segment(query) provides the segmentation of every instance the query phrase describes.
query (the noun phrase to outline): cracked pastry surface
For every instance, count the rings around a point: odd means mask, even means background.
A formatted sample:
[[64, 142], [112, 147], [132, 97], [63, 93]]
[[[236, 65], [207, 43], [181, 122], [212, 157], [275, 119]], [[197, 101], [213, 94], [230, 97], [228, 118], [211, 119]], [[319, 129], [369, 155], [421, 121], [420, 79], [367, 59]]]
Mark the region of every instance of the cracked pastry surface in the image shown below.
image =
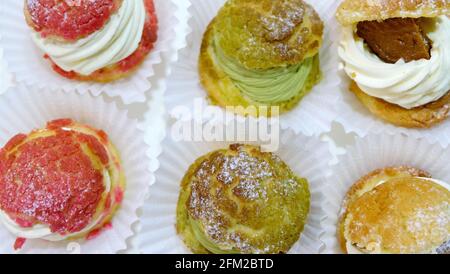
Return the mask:
[[177, 209], [177, 230], [185, 243], [194, 253], [216, 253], [220, 254], [243, 253], [286, 253], [299, 238], [305, 224], [310, 204], [310, 195], [307, 180], [297, 177], [283, 161], [274, 154], [262, 152], [259, 147], [235, 144], [228, 148], [212, 152], [200, 158], [190, 167], [182, 181], [180, 194]]
[[427, 172], [409, 167], [394, 167], [377, 170], [366, 175], [351, 187], [343, 203], [338, 229], [338, 235], [343, 251], [347, 253], [435, 253], [441, 246], [449, 245], [450, 235], [450, 187], [447, 183], [432, 179]]
[[[199, 62], [199, 69], [201, 82], [213, 103], [222, 106], [265, 107], [276, 106], [280, 107], [280, 112], [285, 112], [295, 107], [298, 103], [320, 79], [320, 69], [318, 52], [322, 42], [323, 24], [320, 18], [312, 7], [300, 0], [267, 1], [269, 0], [255, 1], [231, 0], [226, 2], [217, 15], [210, 23], [203, 37]], [[255, 114], [235, 111], [242, 115], [265, 116], [271, 116], [271, 113], [260, 113], [257, 109]]]
[[125, 188], [125, 180], [118, 153], [105, 132], [93, 128], [89, 126], [77, 123], [69, 119], [62, 119], [49, 122], [45, 129], [35, 130], [28, 134], [19, 134], [12, 138], [0, 151], [0, 222], [13, 234], [20, 239], [41, 239], [51, 241], [59, 241], [89, 237], [90, 233], [97, 232], [110, 221], [122, 201]]
[[35, 31], [40, 33], [43, 37], [47, 37], [64, 42], [71, 42], [87, 36], [101, 29], [109, 19], [112, 14], [116, 13], [122, 4], [123, 0], [104, 0], [82, 1], [63, 1], [41, 0], [25, 0], [25, 6], [24, 11], [27, 22]]
[[436, 17], [442, 15], [448, 15], [450, 12], [450, 2], [446, 0], [378, 0], [374, 1], [364, 0], [345, 0], [338, 8], [336, 15], [338, 20], [342, 25], [347, 26], [363, 21], [380, 21], [392, 18], [409, 18], [432, 17]]
[[131, 75], [140, 65], [153, 48], [154, 44], [157, 39], [158, 22], [154, 7], [153, 0], [140, 0], [136, 1], [124, 0], [100, 0], [90, 1], [86, 0], [72, 1], [26, 0], [24, 10], [26, 21], [32, 29], [32, 37], [34, 42], [45, 54], [45, 58], [49, 60], [55, 72], [66, 78], [81, 81], [110, 82]]

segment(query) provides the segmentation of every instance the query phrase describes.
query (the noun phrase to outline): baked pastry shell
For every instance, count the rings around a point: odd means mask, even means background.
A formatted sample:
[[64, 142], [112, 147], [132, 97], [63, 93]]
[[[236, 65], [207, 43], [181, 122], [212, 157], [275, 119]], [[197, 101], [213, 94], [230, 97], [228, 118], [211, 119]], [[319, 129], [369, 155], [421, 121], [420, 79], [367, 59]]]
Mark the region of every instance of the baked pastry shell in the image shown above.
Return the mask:
[[399, 106], [369, 95], [362, 91], [354, 81], [351, 82], [349, 89], [367, 109], [377, 117], [397, 126], [408, 128], [417, 128], [426, 129], [438, 125], [447, 119], [450, 113], [450, 90], [447, 94], [436, 101], [422, 106], [411, 109], [405, 109]]
[[[403, 134], [416, 138], [420, 138], [425, 137], [431, 140], [438, 141], [445, 145], [450, 144], [450, 140], [447, 133], [450, 129], [449, 108], [448, 101], [449, 93], [437, 101], [424, 106], [408, 110], [382, 100], [364, 93], [346, 73], [342, 67], [342, 59], [338, 74], [341, 81], [338, 87], [339, 98], [334, 107], [335, 111], [339, 113], [335, 120], [344, 127], [345, 132], [354, 133], [361, 137], [365, 137], [372, 133]], [[336, 47], [339, 47], [340, 37], [334, 41]]]
[[[81, 94], [89, 92], [96, 97], [103, 93], [111, 97], [118, 97], [126, 104], [142, 102], [146, 100], [145, 92], [149, 90], [153, 84], [166, 76], [169, 71], [165, 69], [156, 74], [156, 67], [163, 62], [168, 64], [175, 61], [178, 57], [177, 52], [185, 46], [186, 24], [189, 16], [180, 10], [186, 10], [190, 4], [186, 1], [164, 0], [154, 0], [156, 11], [159, 21], [158, 39], [155, 44], [154, 48], [137, 70], [128, 77], [112, 82], [74, 81], [60, 76], [51, 69], [47, 60], [43, 58], [43, 54], [35, 45], [30, 34], [30, 28], [26, 23], [23, 13], [24, 1], [4, 0], [4, 8], [0, 9], [0, 25], [1, 33], [0, 46], [4, 51], [3, 58], [7, 65], [8, 71], [14, 76], [17, 83], [35, 87], [53, 90], [63, 90], [67, 92], [77, 92]], [[152, 82], [148, 81], [152, 77]]]
[[[68, 29], [63, 30], [59, 29], [51, 29], [51, 22], [55, 20], [52, 16], [57, 13], [60, 17], [60, 13], [55, 10], [44, 10], [43, 6], [36, 4], [37, 0], [24, 0], [24, 8], [23, 8], [25, 20], [29, 27], [37, 31], [47, 33], [47, 38], [52, 40], [69, 43], [83, 38], [99, 30], [105, 26], [109, 20], [109, 18], [104, 18], [103, 21], [96, 18], [82, 18], [89, 21], [89, 23], [93, 22], [89, 30], [85, 29], [82, 33], [78, 35], [71, 40], [68, 39], [62, 35], [63, 32], [67, 34], [67, 32], [71, 33], [75, 31], [73, 25], [69, 27], [69, 22], [73, 19], [66, 13], [63, 14], [68, 17], [69, 17], [65, 25]], [[110, 17], [117, 13], [123, 3], [123, 0], [114, 0], [110, 3], [112, 4], [110, 11], [108, 11]], [[41, 26], [34, 21], [33, 14], [40, 14], [38, 15], [46, 14], [47, 16]], [[70, 11], [77, 10], [79, 15], [81, 13], [78, 5], [76, 4], [72, 6]], [[97, 11], [90, 12], [89, 15], [94, 16]], [[90, 5], [91, 10], [96, 3]], [[37, 10], [30, 10], [30, 7], [32, 7]], [[75, 16], [75, 11], [71, 14]], [[47, 27], [43, 26], [48, 23]], [[58, 35], [57, 32], [61, 32]]]
[[[153, 0], [145, 0], [146, 16], [146, 20], [142, 36], [138, 47], [132, 55], [118, 62], [97, 70], [88, 75], [82, 75], [73, 71], [65, 71], [52, 61], [50, 57], [46, 58], [54, 71], [63, 77], [77, 81], [88, 81], [102, 83], [107, 83], [119, 80], [120, 79], [129, 77], [138, 70], [147, 57], [152, 51], [158, 38], [158, 17], [155, 11]], [[35, 28], [27, 7], [25, 5], [25, 16], [27, 23], [31, 28]], [[67, 42], [71, 41], [65, 41], [64, 38], [51, 36], [45, 39]], [[125, 61], [131, 58], [133, 60], [128, 66]], [[116, 5], [120, 6], [123, 2], [116, 0], [115, 6]], [[98, 31], [105, 26], [103, 26], [95, 31]], [[112, 12], [111, 16], [115, 14]], [[105, 23], [106, 25], [109, 18]]]
[[313, 6], [304, 1], [298, 0], [281, 0], [277, 1], [267, 0], [227, 0], [210, 24], [218, 44], [226, 55], [234, 59], [248, 69], [268, 69], [299, 64], [307, 58], [317, 54], [322, 44], [323, 38], [324, 23]]
[[[444, 192], [450, 197], [448, 190], [437, 184], [424, 183], [416, 177], [428, 178], [432, 176], [425, 171], [405, 166], [389, 167], [376, 170], [362, 177], [350, 188], [342, 204], [341, 214], [337, 228], [337, 232], [341, 247], [344, 252], [350, 252], [347, 248], [347, 241], [349, 237], [362, 245], [367, 237], [382, 237], [385, 250], [381, 252], [398, 252], [402, 250], [415, 250], [419, 253], [432, 251], [418, 245], [414, 233], [406, 234], [401, 238], [392, 236], [401, 233], [403, 228], [393, 226], [389, 229], [384, 229], [381, 223], [377, 218], [382, 218], [387, 223], [390, 219], [390, 225], [397, 225], [406, 219], [415, 220], [420, 227], [429, 225], [427, 217], [415, 219], [415, 213], [413, 209], [430, 214], [436, 219], [443, 212], [428, 209], [441, 205], [441, 199]], [[440, 240], [442, 233], [434, 235], [428, 231], [420, 240], [426, 246], [436, 248], [447, 240]], [[383, 210], [383, 204], [395, 205], [396, 209], [401, 211], [392, 211], [387, 209], [380, 214], [379, 210]], [[364, 220], [372, 223], [371, 230], [367, 230], [367, 226], [359, 227], [355, 224]], [[377, 192], [373, 192], [377, 185], [385, 181], [389, 181], [384, 185], [377, 188]], [[364, 194], [368, 192], [377, 193], [370, 197]], [[347, 224], [348, 218], [353, 218], [357, 220]], [[392, 200], [388, 202], [392, 197], [396, 197], [397, 205]], [[431, 205], [435, 200], [440, 202]], [[407, 186], [415, 183], [415, 187]], [[439, 243], [433, 245], [434, 241]], [[414, 202], [409, 201], [414, 198]], [[359, 200], [364, 199], [364, 203]]]
[[434, 179], [446, 182], [450, 182], [450, 168], [446, 163], [450, 160], [449, 149], [432, 139], [424, 137], [417, 138], [400, 134], [398, 135], [383, 134], [379, 133], [364, 137], [359, 137], [352, 139], [351, 143], [347, 147], [347, 153], [343, 155], [338, 156], [336, 163], [331, 166], [331, 170], [327, 178], [327, 182], [328, 188], [324, 192], [327, 202], [324, 209], [328, 217], [323, 223], [326, 232], [322, 238], [326, 245], [325, 253], [343, 253], [339, 237], [339, 231], [338, 229], [339, 219], [342, 213], [342, 206], [346, 196], [352, 186], [359, 180], [366, 175], [374, 171], [388, 167], [397, 167], [402, 166], [413, 167], [418, 170], [426, 171], [426, 174], [431, 174]]
[[[177, 207], [177, 231], [189, 248], [195, 253], [211, 253], [202, 243], [197, 234], [203, 234], [217, 249], [232, 253], [286, 253], [300, 237], [310, 211], [310, 197], [309, 184], [307, 180], [293, 173], [283, 160], [274, 154], [261, 152], [260, 147], [237, 144], [233, 144], [226, 148], [214, 151], [197, 159], [189, 168], [182, 180], [181, 185], [180, 196]], [[228, 158], [229, 162], [241, 161], [240, 166], [235, 167], [225, 164]], [[253, 181], [254, 176], [259, 176], [266, 172], [271, 172], [270, 176], [260, 178]], [[207, 176], [208, 188], [202, 188], [206, 185], [200, 181], [203, 176]], [[209, 233], [208, 229], [219, 224], [217, 231]], [[204, 208], [202, 204], [208, 200], [211, 201], [208, 208]], [[249, 175], [238, 176], [239, 172], [232, 169], [239, 170]], [[293, 180], [292, 185], [286, 186], [287, 180]], [[230, 237], [239, 237], [239, 240], [230, 239]], [[218, 161], [226, 161], [222, 164], [217, 165]], [[259, 164], [252, 168], [254, 161]], [[236, 233], [227, 233], [233, 229]], [[252, 160], [245, 159], [250, 156]]]
[[[215, 64], [212, 56], [214, 53], [213, 44], [213, 31], [214, 19], [209, 25], [204, 35], [199, 58], [199, 71], [200, 81], [210, 98], [211, 102], [224, 108], [228, 106], [241, 106], [244, 108], [235, 108], [235, 113], [244, 116], [272, 116], [284, 113], [296, 107], [301, 100], [306, 96], [321, 79], [322, 75], [319, 62], [320, 58], [318, 52], [315, 58], [319, 58], [314, 65], [303, 89], [298, 91], [297, 95], [288, 101], [275, 104], [264, 104], [252, 101], [251, 99], [244, 96], [228, 75]], [[251, 106], [257, 107], [255, 112], [246, 112], [247, 108]], [[270, 106], [276, 106], [280, 108], [276, 113], [272, 113]], [[268, 107], [268, 111], [261, 111], [258, 107]]]
[[[160, 162], [168, 162], [173, 164], [161, 166], [156, 175], [158, 183], [151, 187], [149, 199], [144, 208], [141, 221], [142, 229], [139, 238], [140, 245], [139, 249], [144, 253], [179, 253], [187, 254], [191, 252], [176, 231], [176, 212], [180, 189], [180, 183], [189, 167], [196, 159], [213, 151], [225, 148], [231, 144], [237, 143], [234, 139], [229, 142], [188, 142], [184, 141], [178, 142], [168, 137], [163, 144], [163, 152], [160, 158]], [[311, 193], [311, 209], [308, 220], [299, 240], [294, 245], [288, 253], [319, 253], [323, 248], [322, 243], [317, 241], [319, 235], [323, 233], [320, 227], [323, 219], [322, 206], [323, 198], [321, 192], [322, 186], [321, 182], [324, 178], [323, 170], [330, 159], [328, 149], [322, 142], [316, 139], [311, 139], [303, 135], [296, 135], [290, 131], [282, 133], [282, 145], [275, 153], [289, 165], [296, 174], [308, 179]], [[256, 145], [263, 143], [247, 142], [239, 142]]]
[[[20, 165], [17, 161], [11, 165], [5, 164], [9, 161], [19, 158], [22, 153], [26, 150], [27, 144], [33, 143], [32, 147], [36, 149], [37, 154], [46, 157], [42, 151], [47, 151], [47, 153], [52, 153], [70, 160], [70, 156], [63, 155], [63, 150], [68, 148], [68, 146], [63, 147], [58, 151], [49, 152], [48, 148], [37, 148], [36, 139], [45, 140], [39, 144], [46, 146], [45, 139], [49, 137], [59, 139], [59, 147], [61, 147], [61, 139], [65, 141], [65, 137], [59, 134], [69, 131], [71, 135], [67, 141], [73, 145], [82, 146], [87, 146], [86, 150], [82, 149], [80, 153], [89, 160], [88, 168], [78, 172], [89, 172], [90, 168], [93, 168], [104, 175], [100, 179], [87, 182], [84, 179], [84, 184], [88, 189], [80, 192], [95, 191], [97, 186], [105, 184], [104, 179], [109, 180], [109, 189], [105, 189], [94, 198], [80, 194], [80, 203], [85, 203], [94, 199], [98, 199], [91, 212], [90, 220], [82, 220], [87, 222], [85, 226], [74, 232], [64, 231], [71, 234], [67, 241], [86, 238], [100, 230], [111, 221], [115, 214], [121, 203], [121, 196], [126, 190], [126, 183], [120, 158], [117, 150], [106, 134], [102, 131], [85, 124], [81, 124], [71, 119], [61, 119], [48, 122], [45, 128], [36, 129], [31, 132], [13, 137], [3, 148], [5, 160], [2, 163], [9, 167], [4, 171], [14, 174], [21, 171], [14, 167], [16, 163]], [[65, 168], [72, 168], [72, 166], [63, 165], [64, 159], [54, 159], [60, 167], [56, 168], [54, 176], [59, 180], [65, 176]], [[35, 184], [39, 188], [48, 178], [48, 165], [43, 165], [42, 179], [39, 179], [36, 183], [28, 181], [27, 184]], [[78, 215], [76, 219], [72, 216], [63, 215], [66, 217], [63, 221], [70, 223], [77, 223], [82, 219], [87, 217], [87, 213]], [[85, 140], [77, 140], [79, 134], [83, 134], [94, 140], [94, 145], [89, 145]], [[38, 219], [46, 216], [40, 214], [32, 215], [24, 214], [23, 208], [20, 212], [24, 215], [24, 218], [32, 217]], [[99, 161], [100, 153], [93, 148], [96, 146], [100, 146], [105, 155], [103, 159]], [[75, 196], [79, 194], [74, 189], [74, 192], [61, 190], [63, 195], [70, 195]], [[14, 211], [9, 211], [4, 208], [9, 206], [3, 203], [4, 213], [14, 217]], [[76, 179], [84, 175], [79, 175], [69, 179], [70, 184], [77, 185]], [[35, 199], [29, 194], [25, 194], [21, 199]], [[45, 224], [59, 226], [49, 218], [50, 222]], [[33, 163], [29, 165], [36, 168], [42, 165]], [[73, 210], [74, 203], [72, 206], [66, 206], [64, 209]], [[37, 162], [36, 157], [32, 157], [31, 162]], [[19, 206], [24, 206], [24, 203], [18, 203]], [[31, 188], [29, 185], [26, 189], [29, 191]], [[24, 139], [17, 142], [17, 138]], [[104, 173], [108, 173], [108, 177], [105, 177]], [[46, 191], [39, 189], [37, 192]], [[43, 211], [48, 210], [44, 206]], [[42, 224], [38, 220], [36, 224]], [[45, 158], [50, 162], [49, 157]], [[43, 210], [40, 207], [36, 210]], [[86, 208], [86, 213], [90, 210]], [[90, 185], [94, 188], [89, 189]], [[84, 176], [90, 176], [85, 173]], [[11, 184], [11, 181], [5, 184]], [[69, 227], [64, 226], [66, 230]], [[59, 172], [63, 174], [55, 174]], [[70, 200], [67, 204], [71, 204]]]
[[[112, 227], [103, 231], [91, 240], [80, 240], [57, 242], [50, 242], [39, 240], [27, 240], [19, 253], [114, 253], [127, 248], [127, 239], [135, 234], [132, 225], [139, 220], [137, 210], [143, 205], [149, 185], [155, 180], [148, 164], [157, 160], [147, 155], [152, 155], [153, 149], [158, 150], [157, 146], [148, 147], [145, 137], [136, 120], [129, 118], [127, 111], [120, 110], [115, 103], [108, 103], [101, 97], [93, 97], [89, 95], [70, 94], [60, 91], [41, 90], [22, 86], [18, 86], [7, 91], [0, 100], [0, 114], [4, 117], [11, 117], [11, 119], [3, 119], [0, 123], [0, 145], [2, 146], [13, 136], [21, 132], [29, 132], [34, 129], [44, 127], [48, 121], [63, 118], [70, 118], [76, 121], [105, 131], [116, 148], [121, 159], [126, 182], [126, 189], [123, 202], [111, 221]], [[0, 253], [14, 253], [13, 246], [15, 237], [0, 224], [0, 239], [3, 244], [0, 247]], [[153, 125], [153, 130], [158, 129]]]
[[344, 26], [354, 24], [363, 21], [380, 21], [392, 18], [409, 18], [432, 17], [436, 17], [440, 15], [450, 15], [450, 2], [447, 0], [375, 0], [344, 0], [338, 8], [337, 11], [336, 16], [339, 22]]
[[[321, 60], [321, 69], [323, 77], [310, 93], [294, 108], [280, 116], [281, 127], [285, 129], [289, 128], [307, 135], [319, 135], [330, 130], [337, 113], [334, 108], [339, 97], [339, 92], [333, 92], [340, 81], [338, 74], [338, 57], [332, 41], [336, 40], [338, 24], [336, 22], [335, 13], [338, 2], [324, 0], [317, 0], [312, 4], [325, 23], [323, 46], [320, 51], [319, 56]], [[180, 61], [172, 66], [172, 73], [168, 80], [168, 88], [166, 94], [166, 105], [170, 115], [177, 120], [177, 113], [172, 111], [181, 106], [191, 109], [202, 106], [207, 107], [218, 113], [225, 114], [225, 109], [214, 104], [208, 97], [205, 89], [199, 82], [198, 64], [202, 39], [207, 27], [224, 3], [224, 0], [212, 0], [210, 1], [195, 1], [190, 9], [192, 17], [189, 21], [189, 27], [192, 32], [189, 36], [190, 46], [180, 52]], [[200, 118], [206, 121], [210, 117], [205, 113]], [[259, 116], [261, 120], [266, 118]]]

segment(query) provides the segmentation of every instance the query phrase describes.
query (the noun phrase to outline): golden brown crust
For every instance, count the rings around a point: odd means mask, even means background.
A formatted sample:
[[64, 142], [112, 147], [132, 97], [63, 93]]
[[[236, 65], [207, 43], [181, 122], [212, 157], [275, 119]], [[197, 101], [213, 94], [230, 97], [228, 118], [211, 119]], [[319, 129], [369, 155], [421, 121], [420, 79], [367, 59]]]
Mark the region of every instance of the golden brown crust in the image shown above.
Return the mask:
[[[422, 178], [430, 176], [425, 172], [417, 169], [405, 167], [378, 169], [359, 180], [349, 191], [343, 203], [343, 212], [338, 225], [339, 240], [342, 248], [346, 253], [346, 241], [350, 240], [354, 244], [369, 251], [373, 251], [385, 253], [424, 253], [432, 251], [448, 240], [448, 236], [450, 232], [450, 224], [448, 216], [450, 193], [446, 188]], [[387, 183], [379, 185], [382, 181]]]
[[448, 118], [450, 110], [450, 91], [443, 97], [437, 101], [428, 104], [423, 106], [411, 109], [406, 109], [394, 104], [389, 103], [381, 99], [368, 95], [360, 89], [353, 80], [350, 86], [350, 91], [353, 92], [366, 108], [378, 117], [392, 124], [403, 127], [410, 128], [430, 128], [444, 121]]
[[392, 18], [408, 18], [435, 17], [441, 15], [450, 15], [450, 2], [447, 0], [345, 0], [338, 8], [336, 16], [339, 22], [343, 25], [349, 25], [363, 21], [372, 21], [376, 20], [380, 21]]
[[357, 181], [350, 189], [347, 193], [342, 204], [341, 214], [339, 219], [338, 228], [338, 237], [341, 247], [344, 252], [347, 252], [346, 247], [346, 241], [344, 237], [344, 221], [346, 217], [348, 205], [353, 202], [369, 189], [374, 188], [380, 181], [387, 180], [394, 178], [407, 177], [422, 177], [431, 178], [431, 175], [425, 171], [419, 169], [403, 166], [397, 167], [388, 167], [383, 169], [379, 169], [372, 172], [366, 175]]

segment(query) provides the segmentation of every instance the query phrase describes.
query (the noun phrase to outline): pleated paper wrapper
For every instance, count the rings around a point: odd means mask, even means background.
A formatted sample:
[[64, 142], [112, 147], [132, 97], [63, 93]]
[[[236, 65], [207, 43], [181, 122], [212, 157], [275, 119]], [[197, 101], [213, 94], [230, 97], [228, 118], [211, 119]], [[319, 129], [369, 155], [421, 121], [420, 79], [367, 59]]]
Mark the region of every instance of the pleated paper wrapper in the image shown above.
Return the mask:
[[[336, 90], [340, 80], [337, 74], [338, 63], [337, 50], [332, 42], [335, 38], [337, 24], [334, 14], [338, 3], [334, 1], [323, 0], [307, 1], [314, 7], [324, 22], [325, 28], [323, 45], [320, 51], [321, 68], [323, 75], [321, 82], [291, 111], [281, 116], [281, 127], [292, 129], [296, 132], [301, 132], [307, 135], [317, 135], [330, 131], [332, 122], [335, 120], [336, 114], [334, 106], [339, 94]], [[173, 65], [173, 72], [168, 81], [168, 90], [166, 94], [166, 101], [168, 112], [173, 114], [173, 110], [181, 106], [193, 109], [197, 101], [204, 106], [211, 106], [205, 90], [204, 90], [199, 81], [198, 62], [200, 48], [204, 32], [207, 26], [223, 5], [226, 0], [191, 0], [190, 12], [192, 16], [189, 22], [191, 32], [188, 37], [188, 46], [180, 51], [180, 55], [177, 63]], [[225, 112], [221, 107], [214, 107]], [[207, 120], [206, 116], [202, 118]]]
[[[150, 187], [149, 198], [144, 208], [141, 221], [142, 227], [139, 237], [139, 250], [143, 253], [170, 253], [191, 253], [184, 244], [176, 231], [176, 210], [180, 189], [181, 180], [191, 164], [198, 158], [214, 150], [226, 148], [233, 143], [240, 143], [261, 144], [257, 142], [230, 142], [222, 141], [205, 142], [175, 141], [170, 135], [163, 143], [163, 151], [160, 158], [161, 166], [156, 173], [157, 183]], [[316, 139], [312, 139], [302, 135], [296, 135], [291, 130], [282, 132], [280, 139], [280, 147], [275, 153], [290, 166], [297, 175], [308, 179], [311, 193], [311, 207], [305, 228], [299, 240], [291, 249], [289, 253], [319, 253], [325, 248], [319, 238], [323, 233], [321, 222], [325, 219], [323, 208], [324, 199], [323, 193], [325, 174], [331, 157], [327, 144]]]
[[26, 24], [23, 12], [24, 1], [10, 0], [2, 0], [0, 11], [0, 46], [5, 52], [4, 58], [17, 83], [22, 83], [30, 86], [55, 90], [61, 89], [67, 92], [78, 92], [83, 94], [89, 91], [96, 96], [104, 92], [111, 97], [119, 97], [127, 104], [146, 101], [145, 93], [153, 86], [149, 78], [162, 77], [155, 74], [156, 67], [165, 60], [166, 56], [171, 56], [183, 46], [183, 39], [179, 39], [179, 36], [184, 36], [186, 32], [180, 31], [187, 23], [184, 9], [190, 4], [185, 0], [154, 0], [159, 23], [158, 38], [154, 48], [147, 57], [139, 69], [129, 77], [109, 83], [82, 82], [66, 79], [53, 71], [48, 61], [43, 58], [44, 54], [35, 45], [31, 37], [31, 28]]
[[342, 203], [345, 196], [351, 186], [364, 176], [375, 170], [388, 167], [405, 166], [417, 168], [425, 171], [431, 174], [433, 178], [446, 182], [450, 182], [450, 149], [444, 149], [442, 145], [426, 138], [415, 138], [402, 135], [378, 134], [373, 134], [362, 138], [357, 138], [355, 144], [350, 147], [345, 155], [339, 156], [338, 163], [331, 167], [331, 171], [328, 177], [325, 194], [326, 198], [326, 204], [325, 209], [327, 216], [324, 226], [326, 232], [322, 238], [326, 245], [325, 253], [342, 253], [338, 240], [336, 231]]
[[[138, 128], [138, 121], [128, 117], [127, 111], [118, 109], [115, 103], [107, 103], [100, 97], [94, 97], [89, 94], [82, 95], [60, 91], [39, 90], [22, 87], [17, 87], [6, 92], [0, 101], [0, 146], [4, 146], [8, 140], [19, 133], [28, 133], [32, 130], [45, 127], [48, 121], [64, 118], [70, 118], [76, 121], [105, 131], [119, 152], [126, 178], [126, 188], [123, 203], [112, 220], [112, 227], [101, 232], [98, 237], [87, 241], [82, 240], [70, 242], [51, 242], [40, 240], [27, 240], [23, 248], [18, 253], [113, 253], [127, 249], [126, 240], [134, 234], [132, 227], [138, 220], [137, 212], [143, 205], [150, 183], [154, 181], [154, 177], [149, 168], [149, 163], [153, 161], [149, 152], [152, 148], [144, 140], [144, 132]], [[16, 237], [6, 230], [0, 222], [0, 253], [14, 253], [13, 246]]]

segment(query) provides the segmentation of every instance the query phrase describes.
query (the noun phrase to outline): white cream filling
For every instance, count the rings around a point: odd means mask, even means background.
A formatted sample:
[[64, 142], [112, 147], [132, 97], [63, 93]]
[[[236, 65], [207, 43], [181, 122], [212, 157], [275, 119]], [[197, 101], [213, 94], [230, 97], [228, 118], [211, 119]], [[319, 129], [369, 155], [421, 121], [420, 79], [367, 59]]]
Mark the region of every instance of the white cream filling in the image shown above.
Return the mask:
[[338, 52], [340, 57], [343, 61], [343, 67], [348, 76], [354, 80], [362, 91], [369, 95], [400, 106], [406, 109], [410, 109], [428, 104], [438, 100], [446, 94], [450, 89], [450, 19], [446, 16], [441, 16], [435, 19], [434, 26], [431, 31], [427, 34], [433, 42], [430, 60], [423, 59], [406, 63], [402, 59], [394, 64], [385, 63], [366, 46], [363, 40], [354, 33], [356, 26], [348, 27], [344, 29]]
[[[41, 224], [37, 224], [32, 227], [26, 228], [20, 226], [13, 220], [4, 212], [0, 210], [0, 222], [13, 234], [17, 237], [21, 238], [30, 239], [43, 239], [49, 241], [62, 241], [66, 239], [79, 236], [89, 232], [91, 230], [101, 222], [104, 216], [104, 213], [102, 213], [95, 219], [90, 222], [85, 228], [78, 232], [65, 235], [61, 235], [57, 233], [53, 233], [47, 225]], [[104, 194], [110, 195], [111, 190], [111, 186], [112, 184], [111, 179], [107, 170], [104, 170], [103, 175], [103, 180], [105, 188]]]
[[92, 34], [73, 43], [67, 43], [55, 41], [51, 39], [42, 38], [40, 34], [36, 32], [32, 32], [32, 37], [38, 47], [43, 51], [60, 67], [66, 71], [74, 71], [82, 75], [88, 75], [99, 69], [112, 65], [128, 57], [137, 50], [142, 37], [144, 26], [146, 19], [146, 8], [143, 0], [125, 0], [117, 13], [113, 15], [102, 29]]
[[[347, 254], [377, 254], [381, 253], [381, 247], [377, 246], [372, 246], [374, 247], [366, 250], [368, 251], [363, 251], [362, 247], [361, 249], [352, 244], [351, 242], [347, 240], [346, 243]], [[420, 178], [434, 183], [442, 186], [448, 190], [450, 191], [450, 184], [447, 183], [442, 181], [430, 178], [424, 178], [420, 177]], [[375, 186], [374, 187], [374, 188], [378, 186], [383, 184], [387, 181], [385, 180], [386, 181], [382, 181]], [[365, 192], [371, 191], [373, 188], [368, 190]], [[374, 251], [369, 251], [369, 250], [373, 250]]]

